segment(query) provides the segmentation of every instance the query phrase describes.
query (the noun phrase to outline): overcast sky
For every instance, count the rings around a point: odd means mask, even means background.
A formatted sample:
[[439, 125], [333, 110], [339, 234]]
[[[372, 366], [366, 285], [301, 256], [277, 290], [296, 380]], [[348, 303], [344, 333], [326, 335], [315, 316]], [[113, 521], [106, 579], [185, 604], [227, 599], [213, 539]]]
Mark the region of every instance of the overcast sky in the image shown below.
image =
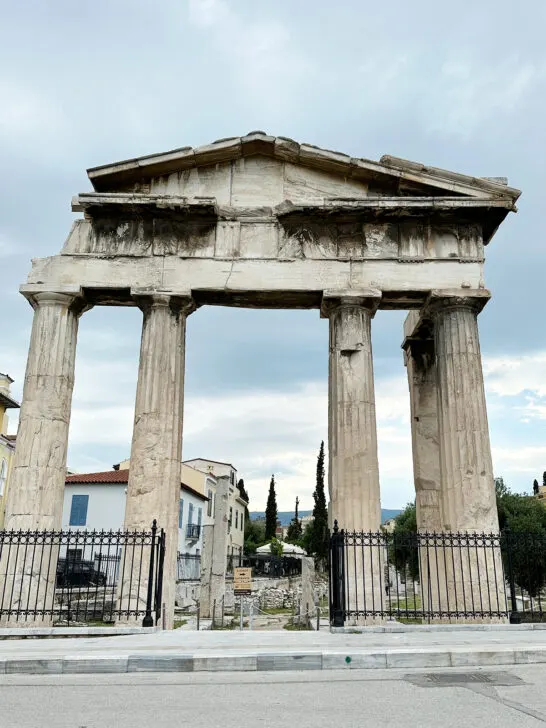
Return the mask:
[[[0, 370], [14, 377], [13, 394], [21, 398], [32, 311], [17, 289], [29, 271], [30, 259], [58, 253], [71, 225], [70, 196], [91, 189], [85, 171], [88, 167], [187, 145], [195, 146], [258, 129], [373, 160], [386, 153], [477, 176], [508, 176], [510, 184], [523, 190], [518, 215], [510, 215], [487, 249], [486, 283], [494, 295], [480, 319], [495, 473], [517, 490], [527, 490], [546, 468], [546, 367], [544, 195], [546, 90], [546, 4], [541, 0], [460, 0], [450, 5], [431, 0], [392, 0], [387, 4], [347, 0], [334, 3], [323, 0], [95, 0], [87, 4], [61, 0], [0, 1]], [[276, 473], [279, 507], [290, 510], [298, 494], [303, 508], [311, 508], [315, 462], [321, 439], [327, 439], [327, 323], [316, 312], [281, 312], [202, 308], [191, 316], [188, 323], [184, 456], [231, 461], [245, 479], [253, 510], [264, 508], [270, 474]], [[141, 324], [139, 310], [97, 308], [81, 318], [68, 466], [81, 472], [105, 469], [129, 455]], [[373, 324], [382, 506], [401, 507], [413, 497], [407, 382], [400, 349], [403, 312], [378, 312]]]

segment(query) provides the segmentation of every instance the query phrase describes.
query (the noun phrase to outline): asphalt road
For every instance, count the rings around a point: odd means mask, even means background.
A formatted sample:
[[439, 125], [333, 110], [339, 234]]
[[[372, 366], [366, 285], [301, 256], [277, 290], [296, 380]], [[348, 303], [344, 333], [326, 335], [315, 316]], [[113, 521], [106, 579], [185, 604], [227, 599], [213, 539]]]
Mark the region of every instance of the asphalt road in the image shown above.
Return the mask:
[[0, 675], [0, 728], [166, 728], [186, 726], [193, 728], [263, 728], [331, 728], [338, 725], [344, 728], [359, 728], [391, 726], [450, 728], [472, 726], [479, 728], [514, 726], [525, 728], [546, 724], [546, 666], [525, 666], [516, 668], [486, 668], [469, 670], [355, 671], [268, 673], [133, 674], [111, 675], [38, 676]]

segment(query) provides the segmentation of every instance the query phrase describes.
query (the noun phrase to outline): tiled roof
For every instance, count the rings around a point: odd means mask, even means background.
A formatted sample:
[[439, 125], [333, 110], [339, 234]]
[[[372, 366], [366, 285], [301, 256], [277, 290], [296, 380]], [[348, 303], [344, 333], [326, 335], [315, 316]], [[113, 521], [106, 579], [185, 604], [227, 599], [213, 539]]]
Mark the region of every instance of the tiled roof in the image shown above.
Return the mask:
[[69, 475], [66, 479], [66, 483], [89, 483], [93, 484], [106, 483], [128, 483], [129, 471], [127, 470], [112, 470], [110, 471]]
[[[75, 484], [109, 484], [128, 483], [129, 475], [129, 470], [114, 470], [90, 473], [68, 475], [65, 482]], [[208, 500], [208, 498], [198, 491], [184, 483], [181, 483], [181, 488], [186, 491], [189, 492], [203, 500]]]

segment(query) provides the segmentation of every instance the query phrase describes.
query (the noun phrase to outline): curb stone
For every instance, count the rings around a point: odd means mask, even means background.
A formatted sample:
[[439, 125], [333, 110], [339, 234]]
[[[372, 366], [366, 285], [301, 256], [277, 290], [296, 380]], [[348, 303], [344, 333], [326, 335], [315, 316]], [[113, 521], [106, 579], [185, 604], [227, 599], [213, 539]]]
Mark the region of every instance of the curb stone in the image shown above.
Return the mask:
[[326, 651], [316, 652], [259, 652], [234, 655], [218, 654], [192, 655], [181, 653], [150, 653], [122, 655], [80, 655], [49, 658], [11, 658], [0, 660], [0, 674], [77, 674], [153, 672], [282, 671], [364, 669], [434, 668], [531, 664], [546, 663], [546, 651], [544, 647], [515, 648], [498, 646], [491, 649], [479, 648], [447, 648], [398, 649], [343, 652]]

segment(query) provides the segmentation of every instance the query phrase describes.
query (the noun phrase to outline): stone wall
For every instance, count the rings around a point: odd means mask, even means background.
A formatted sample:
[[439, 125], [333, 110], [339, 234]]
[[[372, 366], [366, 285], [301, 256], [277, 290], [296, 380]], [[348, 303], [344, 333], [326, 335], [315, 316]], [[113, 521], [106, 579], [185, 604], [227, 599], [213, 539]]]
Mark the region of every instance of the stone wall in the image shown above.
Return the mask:
[[[274, 609], [278, 608], [291, 609], [299, 609], [302, 591], [302, 576], [275, 578], [257, 578], [252, 581], [252, 595], [246, 598], [251, 601], [256, 609]], [[186, 581], [177, 583], [176, 594], [176, 603], [178, 608], [195, 611], [200, 597], [200, 583], [196, 581]], [[238, 600], [235, 596], [233, 590], [233, 580], [229, 578], [226, 582], [226, 587], [224, 608], [226, 613], [233, 613]], [[328, 578], [317, 577], [313, 583], [313, 592], [316, 600], [328, 596]], [[221, 610], [221, 605], [217, 605], [217, 610]]]

